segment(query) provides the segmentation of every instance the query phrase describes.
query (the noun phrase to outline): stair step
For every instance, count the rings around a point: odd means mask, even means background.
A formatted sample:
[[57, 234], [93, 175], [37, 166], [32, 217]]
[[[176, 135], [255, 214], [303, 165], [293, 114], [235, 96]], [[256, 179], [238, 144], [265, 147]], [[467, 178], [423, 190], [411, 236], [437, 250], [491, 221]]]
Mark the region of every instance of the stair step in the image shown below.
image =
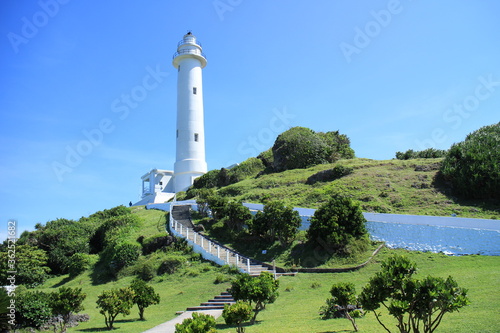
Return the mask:
[[233, 299], [232, 295], [228, 294], [229, 295], [219, 295], [214, 297], [214, 299], [221, 300], [231, 300]]
[[188, 311], [192, 311], [209, 310], [213, 310], [224, 309], [224, 306], [198, 306], [196, 307], [189, 307], [185, 310]]
[[202, 306], [224, 306], [226, 304], [232, 304], [236, 302], [232, 301], [234, 302], [215, 302], [207, 301], [209, 302], [204, 302], [199, 305]]

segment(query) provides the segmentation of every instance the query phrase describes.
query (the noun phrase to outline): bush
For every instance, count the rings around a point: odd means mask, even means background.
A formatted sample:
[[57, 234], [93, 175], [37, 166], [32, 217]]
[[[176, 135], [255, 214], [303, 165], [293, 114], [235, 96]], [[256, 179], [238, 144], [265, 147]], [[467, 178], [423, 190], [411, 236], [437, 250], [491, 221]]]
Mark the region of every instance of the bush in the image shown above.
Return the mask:
[[121, 243], [111, 249], [111, 253], [112, 253], [110, 265], [113, 271], [117, 272], [123, 268], [131, 265], [136, 262], [141, 252], [141, 246], [136, 243]]
[[142, 242], [142, 251], [143, 255], [147, 255], [161, 249], [164, 249], [172, 243], [174, 239], [173, 237], [167, 234], [163, 233], [160, 233], [145, 239]]
[[352, 173], [353, 168], [342, 166], [344, 165], [336, 165], [334, 168], [318, 172], [314, 174], [307, 179], [306, 184], [310, 185], [318, 182], [322, 182], [333, 181], [341, 178]]
[[[47, 263], [47, 256], [46, 252], [31, 245], [18, 245], [15, 250], [16, 259], [15, 265], [17, 273], [16, 276], [15, 283], [25, 285], [28, 287], [35, 287], [38, 285], [43, 283], [46, 279], [50, 270], [46, 265]], [[11, 258], [8, 251], [0, 251], [0, 280], [6, 282], [9, 276], [8, 271], [11, 271], [8, 265]]]
[[138, 277], [144, 281], [149, 281], [154, 278], [156, 274], [155, 269], [152, 263], [150, 262], [144, 262], [136, 269], [135, 273]]
[[455, 144], [451, 147], [442, 164], [440, 170], [445, 179], [451, 183], [454, 193], [466, 199], [500, 199], [500, 122], [493, 125], [483, 127], [467, 136], [465, 141]]
[[252, 316], [253, 309], [250, 303], [242, 301], [238, 301], [234, 304], [230, 305], [226, 304], [223, 311], [222, 315], [227, 325], [237, 325], [237, 333], [244, 333], [244, 328], [242, 327], [242, 323], [250, 320]]
[[344, 252], [346, 246], [350, 243], [352, 239], [361, 239], [366, 237], [367, 233], [365, 226], [366, 221], [358, 204], [354, 203], [351, 199], [340, 196], [333, 196], [329, 201], [316, 210], [310, 220], [311, 222], [309, 230], [307, 232], [307, 238], [309, 242], [315, 243], [325, 248], [330, 252]]
[[73, 278], [77, 276], [93, 266], [98, 260], [98, 255], [92, 255], [84, 253], [76, 253], [70, 257], [70, 261], [68, 266], [69, 274], [70, 278]]
[[192, 318], [186, 318], [183, 322], [179, 324], [179, 323], [175, 325], [176, 328], [175, 333], [212, 333], [216, 332], [216, 322], [214, 317], [210, 315], [197, 312], [193, 312]]
[[166, 258], [160, 265], [157, 271], [158, 275], [168, 274], [172, 274], [174, 273], [186, 263], [186, 258], [182, 256], [178, 255], [171, 254], [166, 257]]
[[403, 153], [404, 152], [396, 152], [395, 156], [399, 160], [405, 160], [421, 158], [438, 158], [445, 157], [447, 153], [447, 151], [445, 150], [441, 150], [432, 148], [428, 148], [428, 149], [421, 151], [414, 151], [410, 149]]
[[50, 300], [49, 295], [43, 292], [37, 291], [32, 292], [28, 291], [21, 292], [19, 289], [16, 293], [16, 323], [22, 327], [33, 327], [38, 328], [45, 324], [52, 317], [52, 310], [50, 306]]

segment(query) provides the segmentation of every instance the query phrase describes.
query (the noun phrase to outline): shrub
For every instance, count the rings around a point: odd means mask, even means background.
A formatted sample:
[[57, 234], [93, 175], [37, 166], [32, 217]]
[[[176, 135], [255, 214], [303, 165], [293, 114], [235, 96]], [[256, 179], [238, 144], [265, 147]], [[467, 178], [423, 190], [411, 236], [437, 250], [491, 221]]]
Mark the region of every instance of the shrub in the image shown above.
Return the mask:
[[166, 258], [160, 265], [157, 271], [158, 275], [168, 274], [172, 274], [174, 273], [186, 263], [186, 258], [182, 256], [178, 255], [171, 254], [166, 257]]
[[214, 317], [210, 315], [197, 312], [192, 313], [192, 318], [187, 318], [181, 323], [175, 325], [176, 328], [175, 333], [216, 333], [215, 325], [216, 327], [216, 322]]
[[66, 332], [66, 327], [69, 322], [71, 317], [73, 313], [77, 313], [85, 309], [82, 304], [86, 297], [86, 294], [82, 293], [82, 288], [77, 288], [61, 287], [58, 291], [50, 294], [50, 306], [52, 310], [53, 315], [57, 316], [61, 316], [63, 322], [60, 322], [60, 326], [61, 332]]
[[76, 253], [70, 257], [70, 261], [68, 266], [69, 274], [70, 278], [74, 278], [93, 266], [98, 260], [98, 255], [93, 255], [82, 253]]
[[302, 221], [298, 212], [289, 207], [285, 206], [283, 202], [279, 201], [269, 201], [264, 207], [262, 212], [260, 211], [255, 215], [253, 220], [250, 225], [250, 229], [253, 234], [264, 238], [273, 241], [277, 238], [283, 246], [284, 245], [288, 244], [294, 240]]
[[133, 299], [135, 295], [133, 290], [129, 288], [122, 288], [118, 289], [115, 289], [104, 291], [98, 296], [97, 307], [101, 309], [99, 311], [104, 317], [106, 326], [109, 330], [113, 329], [113, 325], [116, 318], [118, 314], [128, 315], [133, 305]]
[[322, 315], [322, 319], [339, 318], [346, 318], [350, 320], [352, 324], [355, 331], [358, 331], [357, 325], [356, 325], [354, 317], [351, 316], [350, 312], [357, 309], [357, 300], [355, 288], [353, 283], [341, 282], [333, 285], [330, 292], [333, 298], [327, 299], [327, 305], [320, 308], [320, 315]]
[[136, 269], [135, 274], [141, 279], [145, 281], [149, 281], [154, 278], [156, 274], [155, 269], [152, 263], [150, 262], [144, 262]]
[[403, 153], [404, 152], [396, 152], [395, 156], [399, 160], [405, 160], [421, 158], [440, 158], [446, 156], [447, 152], [446, 150], [442, 150], [431, 148], [429, 148], [422, 151], [414, 151], [410, 149]]
[[160, 233], [145, 239], [142, 242], [142, 253], [145, 255], [152, 253], [161, 249], [164, 249], [172, 243], [174, 239], [173, 237], [167, 234], [164, 233]]
[[233, 305], [225, 304], [224, 309], [222, 315], [227, 325], [237, 325], [237, 333], [244, 333], [244, 328], [242, 327], [242, 323], [247, 321], [251, 319], [253, 310], [251, 305], [247, 302], [242, 301], [238, 301]]
[[113, 271], [116, 272], [125, 267], [132, 265], [138, 258], [141, 252], [141, 246], [136, 243], [121, 243], [114, 247], [113, 247], [111, 251], [112, 255], [110, 265]]
[[358, 239], [365, 238], [367, 234], [365, 226], [366, 221], [358, 204], [354, 203], [351, 199], [337, 195], [332, 197], [329, 201], [316, 210], [314, 214], [311, 218], [310, 228], [307, 232], [307, 238], [309, 242], [315, 243], [323, 247], [328, 251], [335, 252], [344, 252], [345, 248], [352, 239]]
[[453, 145], [443, 161], [440, 170], [445, 179], [451, 183], [454, 193], [466, 199], [500, 199], [500, 122], [493, 125], [483, 127], [476, 131], [468, 135], [464, 141]]
[[[43, 283], [46, 279], [50, 270], [46, 265], [47, 263], [47, 256], [46, 252], [31, 245], [18, 245], [15, 250], [16, 260], [15, 265], [17, 273], [16, 274], [16, 284], [22, 284], [28, 287], [34, 287]], [[8, 265], [11, 258], [8, 251], [0, 251], [0, 277], [1, 281], [7, 282], [7, 278], [9, 277], [8, 271], [11, 271]]]
[[159, 304], [160, 300], [160, 295], [156, 293], [153, 287], [146, 284], [143, 280], [136, 279], [131, 283], [130, 287], [134, 292], [133, 303], [138, 305], [140, 320], [144, 320], [144, 309], [152, 305]]
[[43, 292], [37, 291], [29, 292], [31, 291], [16, 291], [16, 323], [22, 327], [33, 327], [38, 328], [45, 324], [52, 317], [52, 310], [50, 306], [50, 302], [49, 295]]

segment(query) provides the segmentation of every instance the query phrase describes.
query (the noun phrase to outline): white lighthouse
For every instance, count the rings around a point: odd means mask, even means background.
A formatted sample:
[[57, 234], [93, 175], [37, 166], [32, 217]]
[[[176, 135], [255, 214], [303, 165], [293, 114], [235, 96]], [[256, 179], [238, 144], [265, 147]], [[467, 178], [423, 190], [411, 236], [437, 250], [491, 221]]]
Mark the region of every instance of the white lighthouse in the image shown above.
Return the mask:
[[176, 53], [174, 54], [172, 64], [178, 70], [177, 93], [176, 152], [176, 160], [174, 166], [174, 171], [159, 169], [153, 169], [141, 177], [142, 183], [142, 195], [141, 200], [133, 205], [143, 205], [151, 203], [163, 203], [172, 199], [177, 192], [184, 191], [190, 187], [195, 179], [207, 172], [207, 165], [205, 157], [204, 111], [203, 106], [202, 69], [206, 66], [207, 61], [203, 53], [201, 44], [192, 33], [188, 32], [178, 44]]
[[193, 184], [194, 179], [206, 173], [207, 171], [207, 164], [205, 160], [205, 145], [204, 122], [203, 96], [202, 81], [202, 69], [206, 66], [207, 61], [202, 51], [202, 46], [191, 32], [188, 32], [178, 44], [177, 51], [174, 55], [172, 63], [174, 67], [178, 70], [177, 93], [177, 116], [176, 139], [176, 161], [174, 165], [174, 184], [175, 192], [183, 191]]

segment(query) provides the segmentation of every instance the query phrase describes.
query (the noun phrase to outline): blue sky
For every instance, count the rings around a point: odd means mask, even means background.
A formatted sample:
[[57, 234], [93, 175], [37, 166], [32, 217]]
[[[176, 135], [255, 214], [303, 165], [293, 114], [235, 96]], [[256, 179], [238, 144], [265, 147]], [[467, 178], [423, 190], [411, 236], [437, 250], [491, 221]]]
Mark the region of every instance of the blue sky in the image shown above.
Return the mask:
[[139, 200], [140, 177], [152, 168], [173, 169], [175, 154], [176, 71], [171, 64], [177, 43], [188, 30], [192, 31], [203, 45], [209, 63], [203, 72], [207, 163], [211, 170], [247, 159], [270, 147], [279, 133], [293, 126], [305, 126], [317, 131], [337, 130], [349, 136], [357, 157], [383, 160], [393, 158], [396, 151], [432, 147], [446, 149], [480, 127], [498, 122], [500, 107], [500, 3], [494, 0], [476, 1], [289, 1], [210, 0], [158, 1], [98, 1], [56, 0], [25, 1], [5, 0], [0, 5], [0, 158], [0, 237], [5, 238], [8, 219], [17, 219], [19, 232], [60, 217], [77, 219], [103, 209]]

